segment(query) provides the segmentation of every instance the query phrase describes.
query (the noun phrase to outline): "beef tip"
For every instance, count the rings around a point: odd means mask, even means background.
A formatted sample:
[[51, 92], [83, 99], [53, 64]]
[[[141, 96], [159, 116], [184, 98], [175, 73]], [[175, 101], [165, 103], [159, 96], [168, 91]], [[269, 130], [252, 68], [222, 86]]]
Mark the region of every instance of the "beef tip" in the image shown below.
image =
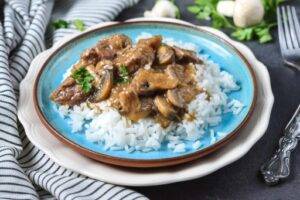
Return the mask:
[[178, 47], [173, 47], [173, 49], [175, 53], [176, 60], [177, 60], [182, 63], [190, 63], [190, 62], [194, 63], [198, 63], [200, 64], [204, 62], [198, 58], [196, 54], [192, 51], [184, 49], [182, 49]]
[[86, 50], [82, 53], [81, 58], [83, 61], [85, 65], [93, 64], [94, 65], [101, 60], [111, 60], [115, 57], [116, 53], [112, 50], [108, 48], [104, 49], [92, 48]]
[[131, 46], [131, 39], [124, 35], [115, 35], [108, 38], [101, 40], [95, 47], [88, 49], [81, 55], [81, 59], [87, 64], [94, 64], [94, 65], [98, 62], [105, 59], [107, 60], [111, 60], [115, 58], [118, 52], [119, 51]]
[[153, 92], [161, 90], [173, 89], [174, 88], [178, 85], [178, 79], [176, 78], [171, 77], [165, 73], [161, 72], [158, 72], [151, 69], [149, 70], [144, 69], [140, 69], [136, 74], [133, 79], [131, 83], [131, 86], [136, 93], [140, 95], [149, 95], [153, 94]]
[[136, 93], [132, 91], [131, 91], [126, 90], [119, 93], [119, 102], [120, 100], [121, 109], [122, 113], [128, 113], [132, 111], [133, 110], [140, 110], [141, 106], [141, 103]]
[[203, 92], [203, 90], [197, 86], [195, 85], [188, 85], [190, 86], [186, 86], [179, 88], [178, 92], [184, 100], [186, 104], [190, 103], [199, 93]]
[[200, 92], [202, 92], [201, 88], [198, 87], [194, 85], [188, 85], [178, 88], [177, 88], [170, 90], [167, 91], [166, 95], [168, 102], [169, 102], [176, 107], [181, 108], [185, 108], [189, 102], [190, 103]]
[[81, 59], [82, 59], [84, 64], [92, 64], [97, 63], [98, 59], [98, 55], [95, 48], [88, 48], [90, 49], [86, 49], [81, 55]]
[[175, 56], [174, 51], [170, 46], [164, 45], [162, 45], [158, 48], [157, 53], [157, 63], [160, 65], [167, 65], [173, 63], [175, 60]]
[[63, 105], [67, 105], [71, 106], [76, 105], [86, 100], [89, 94], [90, 93], [84, 93], [84, 91], [82, 89], [76, 82], [72, 77], [68, 77], [51, 95], [50, 98], [57, 103]]
[[165, 68], [165, 73], [169, 75], [171, 77], [175, 79], [178, 79], [179, 81], [179, 83], [183, 84], [185, 82], [185, 78], [186, 78], [184, 74], [185, 68], [184, 66], [175, 64], [173, 65], [168, 65], [166, 69]]
[[149, 69], [153, 63], [155, 56], [156, 49], [161, 43], [161, 37], [157, 36], [152, 38], [140, 40], [136, 46], [136, 47], [125, 49], [122, 53], [118, 55], [114, 61], [117, 66], [126, 66], [130, 73], [134, 73], [136, 71], [141, 67], [147, 67], [148, 65]]
[[140, 39], [137, 44], [138, 47], [145, 46], [151, 47], [154, 51], [155, 50], [160, 46], [162, 41], [162, 37], [160, 36], [153, 36], [153, 37], [145, 39]]
[[179, 81], [179, 85], [187, 85], [191, 83], [195, 82], [196, 78], [196, 72], [193, 64], [189, 64], [186, 66], [175, 64], [171, 64], [173, 65], [168, 65], [166, 69], [165, 68], [166, 75], [167, 73], [170, 77], [177, 78]]
[[114, 60], [115, 64], [119, 67], [124, 66], [126, 66], [129, 72], [129, 73], [133, 73], [139, 69], [141, 67], [148, 66], [150, 67], [151, 66], [153, 62], [155, 57], [155, 53], [152, 48], [151, 48], [147, 46], [142, 46], [144, 47], [139, 47], [131, 48], [126, 50], [121, 54]]
[[97, 44], [97, 48], [100, 49], [104, 49], [108, 48], [115, 51], [121, 50], [131, 46], [132, 44], [131, 39], [125, 35], [123, 34], [117, 34], [102, 40]]
[[153, 106], [153, 102], [151, 99], [147, 98], [143, 98], [140, 100], [136, 93], [132, 91], [128, 90], [130, 91], [123, 91], [119, 93], [119, 99], [121, 107], [121, 111], [126, 117], [135, 122], [136, 122], [140, 119], [147, 117], [152, 111]]
[[184, 74], [185, 80], [184, 78], [185, 82], [185, 83], [189, 84], [194, 83], [192, 84], [196, 84], [197, 80], [196, 82], [196, 69], [194, 64], [193, 63], [189, 63], [189, 64], [185, 66]]
[[177, 88], [170, 90], [167, 91], [166, 96], [169, 102], [175, 106], [180, 108], [184, 108], [186, 105], [186, 103], [183, 97], [181, 90], [180, 90]]

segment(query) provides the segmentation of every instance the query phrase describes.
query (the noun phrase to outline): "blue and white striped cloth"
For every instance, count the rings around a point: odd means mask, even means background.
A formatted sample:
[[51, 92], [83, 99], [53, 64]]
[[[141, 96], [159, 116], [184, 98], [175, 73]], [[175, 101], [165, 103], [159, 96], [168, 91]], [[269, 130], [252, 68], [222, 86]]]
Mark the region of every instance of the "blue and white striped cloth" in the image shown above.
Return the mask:
[[[22, 127], [17, 118], [17, 104], [19, 83], [24, 77], [34, 57], [45, 49], [47, 45], [44, 37], [47, 26], [52, 17], [54, 20], [59, 18], [69, 20], [80, 19], [84, 21], [86, 26], [90, 26], [101, 22], [113, 20], [124, 8], [134, 5], [139, 0], [62, 0], [54, 2], [54, 0], [1, 0], [0, 7], [4, 12], [0, 22], [0, 199], [12, 199], [16, 200], [21, 199], [50, 199], [79, 200], [84, 199], [88, 200], [99, 199], [140, 199], [148, 199], [142, 195], [131, 190], [88, 178], [59, 166], [40, 150], [33, 146], [27, 138]], [[71, 27], [70, 29], [61, 29], [48, 33], [49, 39], [55, 41], [66, 35], [78, 31]]]

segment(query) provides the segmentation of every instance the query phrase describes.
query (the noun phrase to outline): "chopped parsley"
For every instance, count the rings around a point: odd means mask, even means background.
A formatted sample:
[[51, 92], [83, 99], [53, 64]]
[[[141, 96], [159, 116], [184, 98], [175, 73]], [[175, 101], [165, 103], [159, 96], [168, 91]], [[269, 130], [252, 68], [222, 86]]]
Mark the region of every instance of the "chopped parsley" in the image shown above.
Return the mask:
[[261, 43], [264, 43], [272, 41], [272, 36], [270, 32], [271, 28], [276, 27], [276, 9], [279, 4], [286, 0], [262, 0], [264, 6], [265, 12], [265, 16], [263, 22], [257, 25], [249, 27], [243, 28], [236, 27], [233, 23], [232, 20], [218, 13], [216, 8], [218, 3], [221, 0], [195, 0], [193, 5], [188, 6], [187, 9], [190, 13], [195, 14], [196, 18], [200, 20], [210, 20], [213, 27], [218, 29], [225, 28], [231, 30], [231, 36], [238, 40], [243, 41], [257, 40]]
[[130, 81], [129, 71], [128, 70], [126, 66], [125, 65], [121, 65], [118, 69], [117, 79], [116, 77], [115, 81], [118, 83], [129, 83]]
[[73, 21], [73, 23], [76, 29], [80, 31], [84, 31], [85, 27], [84, 22], [82, 20], [78, 19], [77, 19]]
[[60, 19], [57, 20], [53, 22], [52, 21], [52, 26], [56, 29], [64, 28], [68, 28], [70, 23], [64, 20]]
[[87, 93], [91, 91], [92, 87], [92, 82], [94, 79], [94, 78], [88, 71], [88, 70], [83, 67], [80, 67], [72, 73], [71, 77], [75, 80], [77, 84], [81, 86], [84, 93]]

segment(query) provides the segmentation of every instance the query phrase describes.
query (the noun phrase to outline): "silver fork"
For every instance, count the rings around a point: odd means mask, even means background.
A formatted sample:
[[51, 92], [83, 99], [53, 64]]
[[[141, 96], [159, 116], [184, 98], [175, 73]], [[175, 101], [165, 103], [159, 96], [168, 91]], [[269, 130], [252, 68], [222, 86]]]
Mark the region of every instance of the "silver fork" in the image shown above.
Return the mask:
[[291, 6], [281, 6], [277, 8], [278, 33], [281, 51], [282, 56], [285, 63], [288, 65], [300, 70], [300, 26], [295, 7]]
[[297, 144], [300, 139], [300, 103], [298, 107], [293, 116], [287, 125], [284, 131], [284, 135], [280, 138], [279, 142], [279, 146], [277, 150], [271, 158], [270, 160], [263, 164], [261, 168], [261, 172], [266, 183], [270, 185], [273, 185], [277, 183], [282, 179], [284, 179], [288, 177], [290, 173], [290, 165], [291, 155], [292, 151], [296, 148]]

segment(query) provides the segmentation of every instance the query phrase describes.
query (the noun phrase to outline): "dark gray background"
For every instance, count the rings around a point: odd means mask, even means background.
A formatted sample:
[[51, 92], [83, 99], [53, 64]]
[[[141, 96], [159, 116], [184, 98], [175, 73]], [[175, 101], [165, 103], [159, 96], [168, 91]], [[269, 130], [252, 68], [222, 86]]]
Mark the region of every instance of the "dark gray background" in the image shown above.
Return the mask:
[[[232, 164], [210, 175], [196, 180], [154, 187], [148, 187], [132, 188], [153, 199], [199, 199], [203, 200], [212, 199], [272, 199], [285, 200], [300, 199], [300, 154], [300, 147], [296, 149], [292, 157], [292, 169], [290, 177], [283, 183], [277, 186], [271, 187], [265, 185], [259, 175], [258, 170], [262, 163], [270, 157], [276, 147], [283, 128], [300, 102], [300, 73], [290, 69], [283, 64], [280, 54], [276, 30], [274, 32], [274, 42], [262, 45], [255, 42], [248, 42], [246, 43], [253, 51], [257, 58], [267, 66], [271, 77], [272, 87], [275, 98], [275, 102], [272, 113], [269, 127], [265, 135], [253, 147], [244, 157]], [[136, 17], [142, 17], [144, 11], [151, 9], [156, 0], [141, 0], [139, 4], [129, 9], [123, 11], [118, 18], [120, 21]], [[182, 20], [188, 21], [198, 25], [205, 24], [196, 20], [193, 15], [187, 12], [186, 7], [194, 2], [191, 0], [177, 0], [176, 2], [181, 11]], [[288, 3], [297, 6], [298, 15], [300, 15], [300, 5], [299, 1], [295, 0]]]

